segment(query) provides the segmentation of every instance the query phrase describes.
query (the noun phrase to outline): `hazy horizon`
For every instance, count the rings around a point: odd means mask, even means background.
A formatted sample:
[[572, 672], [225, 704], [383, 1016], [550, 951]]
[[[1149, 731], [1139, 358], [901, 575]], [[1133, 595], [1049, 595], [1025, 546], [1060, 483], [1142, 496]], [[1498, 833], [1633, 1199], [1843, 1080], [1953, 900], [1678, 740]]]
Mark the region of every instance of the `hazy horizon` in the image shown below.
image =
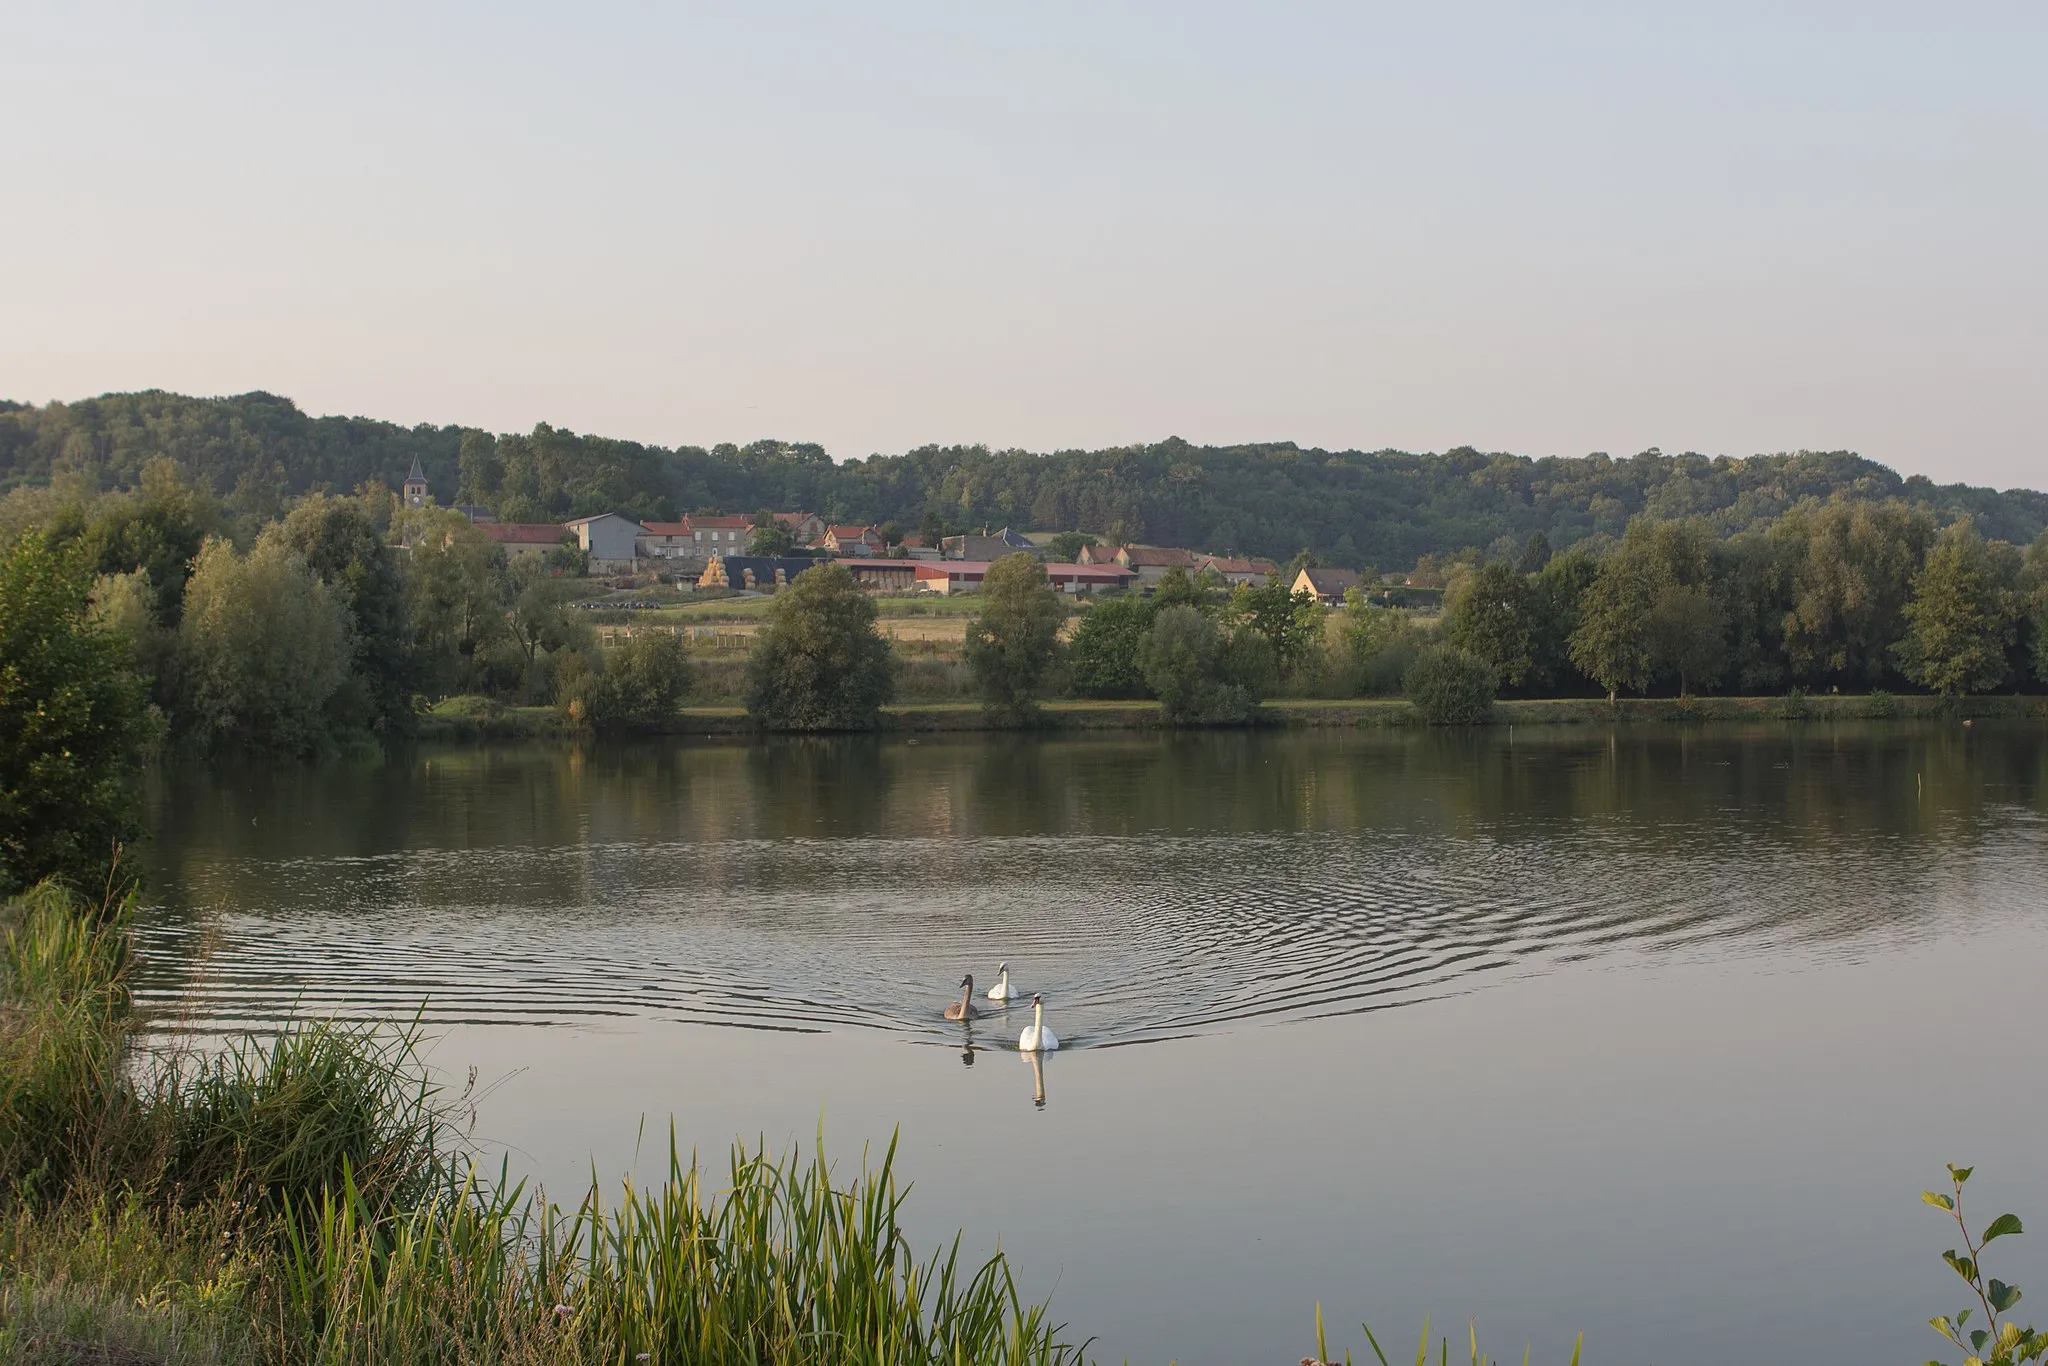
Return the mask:
[[1530, 456], [1847, 449], [1936, 481], [2038, 487], [2048, 350], [2043, 55], [2048, 9], [2013, 2], [1938, 13], [1901, 5], [1728, 6], [1694, 14], [1613, 7], [1401, 9], [1053, 6], [1015, 14], [893, 3], [848, 14], [822, 7], [360, 7], [339, 18], [228, 4], [194, 17], [117, 4], [19, 15], [0, 59], [0, 112], [18, 129], [0, 241], [13, 278], [0, 346], [0, 396], [38, 403], [153, 387], [201, 395], [270, 390], [312, 412], [523, 431], [539, 423], [668, 446], [773, 437], [819, 442], [839, 458], [959, 442], [1052, 451], [1163, 440], [1438, 451], [1463, 445]]

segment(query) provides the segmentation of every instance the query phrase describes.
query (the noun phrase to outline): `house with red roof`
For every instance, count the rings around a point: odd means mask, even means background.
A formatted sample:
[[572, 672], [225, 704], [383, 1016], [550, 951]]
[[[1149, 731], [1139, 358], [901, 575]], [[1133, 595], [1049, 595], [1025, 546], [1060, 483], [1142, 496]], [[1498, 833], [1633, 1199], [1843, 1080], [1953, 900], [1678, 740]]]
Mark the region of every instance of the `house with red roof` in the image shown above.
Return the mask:
[[1116, 550], [1113, 558], [1116, 564], [1135, 573], [1139, 586], [1148, 588], [1157, 584], [1169, 570], [1176, 568], [1191, 574], [1195, 571], [1196, 559], [1194, 553], [1180, 548], [1127, 545]]
[[1209, 555], [1199, 559], [1194, 572], [1200, 575], [1212, 575], [1233, 587], [1238, 586], [1260, 587], [1272, 582], [1279, 574], [1278, 566], [1270, 561]]

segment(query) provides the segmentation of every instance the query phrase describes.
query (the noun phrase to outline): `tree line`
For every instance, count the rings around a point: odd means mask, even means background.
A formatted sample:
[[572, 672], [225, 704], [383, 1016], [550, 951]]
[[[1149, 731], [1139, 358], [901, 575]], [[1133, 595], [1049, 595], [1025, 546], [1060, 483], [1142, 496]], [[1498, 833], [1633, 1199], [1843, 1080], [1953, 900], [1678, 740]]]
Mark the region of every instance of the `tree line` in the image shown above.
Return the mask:
[[1579, 548], [1554, 555], [1537, 539], [1516, 562], [1492, 561], [1455, 582], [1446, 598], [1443, 639], [1483, 660], [1505, 690], [1523, 695], [1724, 692], [1918, 690], [1950, 696], [2048, 684], [2048, 534], [2024, 548], [1985, 535], [1968, 518], [1939, 527], [1931, 513], [1908, 504], [1837, 502], [1801, 504], [1765, 529], [1719, 539], [1704, 519], [1633, 522], [1613, 550], [1598, 558]]
[[0, 488], [68, 487], [76, 494], [135, 487], [151, 458], [168, 458], [237, 517], [269, 521], [297, 494], [397, 485], [417, 458], [439, 502], [481, 505], [504, 521], [547, 521], [607, 511], [665, 521], [685, 512], [804, 507], [837, 521], [947, 531], [994, 525], [1076, 528], [1106, 537], [1286, 559], [1304, 550], [1325, 563], [1392, 568], [1469, 549], [1477, 559], [1506, 559], [1538, 531], [1556, 548], [1611, 546], [1636, 516], [1668, 521], [1703, 518], [1719, 538], [1764, 527], [1805, 501], [1896, 502], [1926, 511], [1941, 525], [1968, 516], [1984, 536], [2026, 545], [2048, 527], [2048, 495], [1911, 479], [1847, 452], [1806, 452], [1735, 459], [1664, 453], [1536, 459], [1462, 448], [1438, 454], [1315, 450], [1281, 442], [1206, 448], [1175, 439], [1145, 445], [1040, 454], [975, 446], [934, 446], [836, 463], [818, 444], [780, 441], [666, 447], [574, 433], [542, 424], [529, 433], [504, 435], [455, 426], [404, 427], [362, 418], [308, 417], [286, 399], [262, 393], [212, 400], [149, 391], [41, 406], [0, 403]]

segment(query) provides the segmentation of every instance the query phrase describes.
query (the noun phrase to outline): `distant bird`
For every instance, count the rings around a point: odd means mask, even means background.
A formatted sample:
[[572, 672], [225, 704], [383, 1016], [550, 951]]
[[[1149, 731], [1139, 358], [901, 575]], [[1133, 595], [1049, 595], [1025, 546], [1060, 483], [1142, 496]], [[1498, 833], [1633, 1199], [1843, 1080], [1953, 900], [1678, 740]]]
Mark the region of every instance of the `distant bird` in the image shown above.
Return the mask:
[[1019, 1050], [1026, 1052], [1055, 1051], [1061, 1046], [1058, 1036], [1050, 1029], [1043, 1025], [1043, 1011], [1041, 999], [1034, 993], [1032, 1000], [1035, 1022], [1020, 1033]]
[[977, 1017], [981, 1012], [970, 1003], [973, 992], [973, 979], [970, 973], [961, 980], [962, 996], [960, 1000], [949, 1004], [944, 1010], [944, 1018], [950, 1021], [964, 1021]]
[[986, 995], [990, 1000], [1007, 1001], [1014, 999], [1021, 995], [1020, 991], [1012, 986], [1009, 981], [1006, 963], [998, 963], [999, 981], [987, 991]]

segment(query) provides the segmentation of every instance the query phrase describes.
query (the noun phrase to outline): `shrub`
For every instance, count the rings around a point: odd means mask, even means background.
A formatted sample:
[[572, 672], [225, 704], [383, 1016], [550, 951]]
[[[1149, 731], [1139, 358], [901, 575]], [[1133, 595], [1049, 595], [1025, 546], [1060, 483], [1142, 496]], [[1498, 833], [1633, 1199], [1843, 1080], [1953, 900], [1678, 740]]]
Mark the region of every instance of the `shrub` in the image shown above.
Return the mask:
[[1408, 613], [1396, 609], [1371, 607], [1359, 597], [1349, 600], [1338, 631], [1339, 669], [1351, 695], [1386, 696], [1398, 693], [1421, 648], [1418, 634]]
[[1492, 668], [1482, 659], [1456, 646], [1436, 645], [1420, 652], [1404, 681], [1406, 694], [1430, 725], [1466, 725], [1482, 723], [1489, 717], [1498, 686]]
[[805, 570], [774, 596], [764, 628], [757, 634], [748, 662], [747, 710], [762, 725], [770, 730], [821, 731], [874, 729], [879, 723], [880, 707], [894, 695], [894, 663], [887, 642], [875, 630], [876, 607], [843, 566], [824, 564]]
[[93, 577], [79, 551], [51, 549], [41, 538], [30, 534], [0, 553], [0, 894], [56, 875], [87, 885], [104, 879], [116, 844], [139, 830], [138, 760], [152, 729], [141, 682], [130, 672], [130, 647], [96, 618], [89, 601]]
[[1139, 662], [1140, 645], [1153, 620], [1155, 609], [1152, 601], [1134, 596], [1098, 598], [1082, 615], [1067, 649], [1073, 690], [1080, 696], [1098, 698], [1135, 698], [1147, 696], [1147, 684]]
[[1191, 606], [1167, 606], [1159, 611], [1153, 625], [1140, 642], [1139, 661], [1146, 682], [1159, 699], [1163, 718], [1169, 725], [1243, 722], [1255, 715], [1262, 699], [1274, 685], [1277, 672], [1272, 646], [1263, 634], [1249, 627], [1226, 633], [1210, 617]]
[[678, 636], [664, 632], [638, 634], [604, 652], [594, 663], [588, 655], [573, 651], [559, 651], [542, 658], [553, 661], [553, 686], [558, 710], [570, 719], [603, 730], [653, 726], [673, 717], [692, 688], [694, 673], [683, 642]]

